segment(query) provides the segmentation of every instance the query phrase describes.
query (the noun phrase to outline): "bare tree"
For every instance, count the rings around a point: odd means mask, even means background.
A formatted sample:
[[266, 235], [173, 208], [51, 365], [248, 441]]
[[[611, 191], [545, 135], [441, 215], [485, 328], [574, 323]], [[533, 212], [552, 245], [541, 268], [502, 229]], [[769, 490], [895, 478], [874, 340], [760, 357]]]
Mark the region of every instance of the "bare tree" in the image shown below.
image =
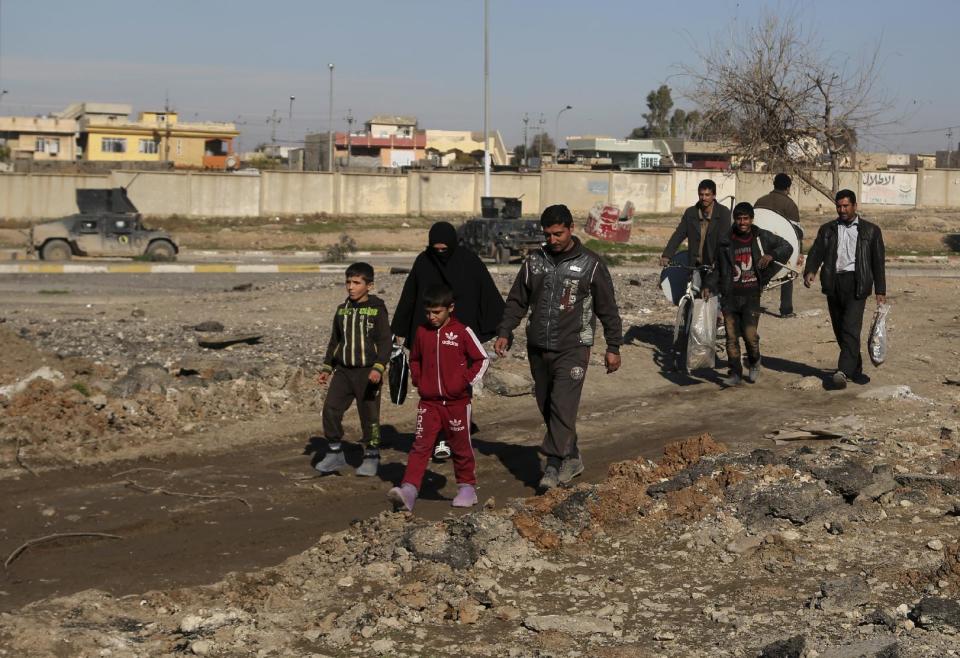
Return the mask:
[[[841, 162], [855, 148], [856, 138], [876, 126], [891, 104], [877, 96], [876, 84], [879, 71], [879, 43], [860, 63], [853, 63], [830, 53], [819, 41], [804, 33], [796, 19], [768, 14], [762, 16], [756, 25], [736, 30], [734, 35], [713, 41], [718, 45], [707, 51], [701, 51], [699, 66], [682, 66], [682, 72], [691, 83], [686, 95], [700, 106], [704, 125], [725, 127], [723, 137], [746, 158], [767, 162], [770, 166], [788, 170], [832, 201], [839, 188], [839, 169]], [[832, 173], [832, 190], [816, 177], [815, 172], [827, 165]]]

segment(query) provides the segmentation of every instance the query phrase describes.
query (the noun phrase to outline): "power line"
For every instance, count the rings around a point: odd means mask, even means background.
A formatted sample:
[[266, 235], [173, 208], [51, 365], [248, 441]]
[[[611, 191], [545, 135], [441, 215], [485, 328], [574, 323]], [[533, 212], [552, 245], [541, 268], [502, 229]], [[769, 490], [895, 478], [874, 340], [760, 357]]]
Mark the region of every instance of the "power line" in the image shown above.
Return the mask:
[[941, 132], [953, 129], [960, 128], [960, 125], [955, 125], [951, 126], [948, 126], [937, 128], [898, 132], [872, 133], [873, 136], [902, 136], [920, 134]]

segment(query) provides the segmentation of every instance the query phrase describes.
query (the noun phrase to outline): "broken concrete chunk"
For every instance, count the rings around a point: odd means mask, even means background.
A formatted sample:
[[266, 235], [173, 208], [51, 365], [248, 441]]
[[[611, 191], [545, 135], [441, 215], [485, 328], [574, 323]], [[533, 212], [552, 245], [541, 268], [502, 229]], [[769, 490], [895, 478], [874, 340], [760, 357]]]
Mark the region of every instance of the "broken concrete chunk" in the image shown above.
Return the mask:
[[611, 634], [615, 632], [614, 624], [608, 620], [586, 615], [540, 615], [538, 616], [530, 616], [524, 619], [523, 625], [528, 628], [537, 632], [554, 631], [575, 635]]
[[63, 381], [64, 377], [62, 373], [47, 366], [43, 366], [21, 379], [11, 385], [0, 387], [0, 396], [13, 397], [27, 388], [31, 382], [37, 379], [43, 379], [53, 382], [59, 382]]
[[224, 331], [224, 325], [217, 321], [203, 321], [193, 326], [192, 329], [198, 332], [220, 332]]
[[491, 368], [484, 377], [484, 387], [489, 390], [499, 395], [508, 397], [526, 395], [531, 393], [533, 383], [531, 378], [526, 375], [515, 373], [503, 369]]
[[207, 336], [198, 338], [198, 346], [211, 349], [223, 349], [233, 345], [244, 344], [253, 345], [258, 343], [262, 340], [262, 335], [250, 334], [252, 335], [238, 335], [219, 337], [219, 338]]

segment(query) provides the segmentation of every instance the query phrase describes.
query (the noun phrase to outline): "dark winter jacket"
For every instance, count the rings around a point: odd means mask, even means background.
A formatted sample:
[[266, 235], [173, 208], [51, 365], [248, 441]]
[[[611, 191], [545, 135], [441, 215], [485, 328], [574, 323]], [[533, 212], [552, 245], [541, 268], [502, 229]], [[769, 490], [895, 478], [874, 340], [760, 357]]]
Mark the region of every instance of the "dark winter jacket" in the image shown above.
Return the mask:
[[[776, 262], [786, 263], [793, 254], [793, 247], [778, 235], [754, 225], [750, 228], [753, 238], [751, 245], [751, 254], [759, 285], [758, 295], [781, 268], [772, 262], [764, 269], [756, 269], [756, 265], [763, 255], [771, 255]], [[727, 298], [732, 294], [734, 277], [736, 273], [734, 257], [735, 244], [731, 238], [733, 234], [729, 232], [721, 244], [715, 268], [707, 278], [705, 287], [714, 293], [718, 293]]]
[[[663, 252], [662, 256], [666, 258], [672, 258], [683, 241], [686, 239], [691, 263], [697, 262], [700, 249], [700, 206], [699, 202], [685, 211], [677, 227], [668, 242]], [[726, 206], [715, 202], [713, 206], [712, 217], [708, 225], [705, 237], [706, 241], [703, 252], [702, 265], [714, 265], [721, 240], [728, 234], [731, 228], [731, 212]]]
[[800, 220], [799, 210], [796, 204], [785, 191], [774, 189], [774, 190], [758, 199], [754, 205], [755, 210], [761, 208], [772, 210], [786, 219], [790, 222], [794, 229], [800, 246], [800, 252], [803, 253], [802, 240], [804, 235]]
[[484, 342], [494, 337], [503, 312], [504, 304], [503, 299], [487, 268], [476, 254], [464, 246], [448, 245], [452, 250], [446, 263], [441, 262], [436, 253], [429, 247], [417, 257], [403, 287], [391, 325], [394, 334], [411, 342], [419, 325], [425, 320], [424, 295], [429, 288], [439, 285], [446, 285], [453, 290], [455, 301], [455, 312], [458, 319], [473, 330], [476, 335]]
[[610, 272], [597, 254], [586, 248], [574, 237], [574, 246], [568, 251], [556, 256], [549, 255], [542, 249], [532, 252], [525, 260], [508, 295], [502, 321], [498, 330], [498, 336], [507, 338], [531, 309], [526, 331], [528, 346], [550, 351], [562, 351], [577, 347], [593, 345], [597, 316], [602, 324], [608, 352], [618, 353], [622, 340], [622, 323], [619, 314]]
[[412, 380], [423, 400], [449, 402], [462, 400], [470, 398], [471, 387], [481, 380], [489, 364], [488, 356], [474, 332], [454, 317], [446, 326], [436, 329], [424, 323], [418, 327], [411, 349], [410, 366]]
[[337, 307], [322, 370], [328, 372], [339, 366], [352, 367], [371, 367], [383, 373], [390, 357], [392, 342], [387, 309], [382, 299], [370, 294], [366, 302], [354, 302], [348, 299]]
[[[864, 299], [870, 295], [872, 289], [879, 295], [886, 295], [885, 276], [885, 248], [880, 227], [859, 217], [858, 234], [855, 264], [855, 299]], [[821, 226], [807, 257], [804, 274], [816, 273], [819, 268], [822, 292], [828, 296], [836, 293], [836, 265], [838, 248], [839, 232], [837, 219], [826, 223]]]

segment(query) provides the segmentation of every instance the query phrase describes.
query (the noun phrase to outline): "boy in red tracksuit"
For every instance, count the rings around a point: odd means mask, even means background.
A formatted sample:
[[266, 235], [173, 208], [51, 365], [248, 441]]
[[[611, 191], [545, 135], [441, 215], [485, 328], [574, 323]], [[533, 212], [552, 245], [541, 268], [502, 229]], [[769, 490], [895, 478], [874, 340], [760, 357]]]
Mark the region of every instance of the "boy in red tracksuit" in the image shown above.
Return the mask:
[[490, 361], [474, 331], [453, 317], [454, 303], [452, 291], [446, 285], [428, 289], [425, 297], [426, 323], [418, 327], [411, 350], [410, 369], [413, 383], [418, 389], [421, 398], [418, 406], [416, 432], [401, 485], [388, 491], [388, 498], [397, 508], [412, 511], [438, 435], [444, 431], [452, 450], [455, 475], [459, 490], [452, 502], [453, 507], [471, 507], [477, 503], [475, 468], [475, 459], [470, 435], [471, 419], [471, 387], [481, 381]]

